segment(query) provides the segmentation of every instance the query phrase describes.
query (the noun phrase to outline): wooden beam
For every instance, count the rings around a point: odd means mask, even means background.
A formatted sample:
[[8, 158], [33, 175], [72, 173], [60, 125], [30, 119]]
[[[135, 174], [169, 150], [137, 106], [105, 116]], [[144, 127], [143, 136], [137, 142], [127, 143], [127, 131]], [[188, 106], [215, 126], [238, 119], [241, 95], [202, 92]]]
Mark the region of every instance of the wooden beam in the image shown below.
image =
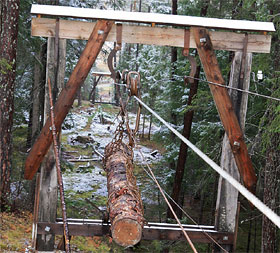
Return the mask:
[[[164, 224], [158, 223], [155, 225], [148, 223], [143, 229], [142, 240], [170, 240], [174, 241], [181, 240], [186, 240], [179, 226], [174, 224], [167, 224], [172, 226], [168, 226]], [[112, 225], [103, 222], [99, 220], [88, 222], [88, 220], [84, 220], [80, 222], [75, 222], [68, 220], [69, 230], [69, 234], [72, 236], [86, 236], [90, 237], [95, 236], [102, 236], [109, 233], [110, 227]], [[214, 243], [204, 232], [210, 235], [217, 243], [222, 244], [233, 244], [234, 235], [231, 233], [218, 232], [213, 229], [209, 229], [205, 228], [202, 229], [198, 227], [194, 228], [192, 226], [184, 225], [184, 229], [188, 234], [193, 242], [202, 243]], [[57, 223], [47, 223], [39, 222], [38, 225], [38, 233], [48, 235], [46, 234], [50, 234], [63, 235], [63, 225], [61, 222]], [[48, 227], [50, 229], [45, 229]]]
[[102, 76], [111, 77], [111, 72], [92, 72], [92, 75], [95, 76]]
[[[93, 31], [83, 52], [65, 87], [61, 92], [58, 98], [54, 108], [55, 120], [55, 125], [57, 130], [59, 130], [74, 101], [77, 91], [86, 78], [102, 47], [113, 24], [113, 22], [109, 21], [99, 20], [94, 27]], [[33, 146], [26, 160], [25, 167], [25, 179], [32, 179], [39, 167], [52, 142], [52, 135], [50, 130], [51, 124], [50, 118], [48, 118], [39, 136]]]
[[60, 17], [89, 18], [87, 19], [99, 19], [117, 21], [125, 22], [165, 24], [169, 25], [180, 26], [195, 26], [213, 28], [226, 29], [244, 31], [256, 31], [271, 32], [276, 31], [272, 22], [265, 22], [241, 20], [223, 19], [213, 18], [197, 17], [178, 15], [163, 14], [155, 13], [133, 12], [120, 11], [108, 10], [92, 9], [88, 8], [81, 8], [60, 6], [46, 5], [41, 5], [33, 4], [31, 10], [31, 14], [42, 15], [48, 15]]
[[[253, 166], [244, 140], [242, 131], [241, 129], [230, 98], [227, 89], [219, 86], [208, 83], [222, 122], [229, 140], [232, 151], [240, 174], [245, 186], [254, 194], [257, 180]], [[196, 41], [198, 53], [206, 75], [208, 81], [225, 85], [225, 82], [222, 76], [215, 54], [211, 40], [208, 31], [203, 28], [192, 28], [192, 32]]]
[[[139, 26], [123, 24], [122, 39], [123, 43], [135, 43], [142, 44], [163, 46], [184, 47], [184, 29], [165, 27], [159, 27]], [[95, 24], [94, 22], [90, 22], [66, 20], [60, 20], [59, 33], [60, 38], [71, 39], [79, 39], [86, 40], [88, 39]], [[216, 50], [239, 51], [243, 51], [243, 42], [246, 34], [231, 32], [223, 32], [211, 31], [210, 35], [214, 49]], [[40, 18], [32, 18], [32, 36], [53, 37], [55, 36], [55, 28], [56, 20], [54, 19]], [[248, 47], [247, 52], [264, 53], [269, 53], [271, 45], [271, 35], [248, 34]], [[116, 42], [116, 25], [113, 25], [112, 29], [107, 38], [107, 41]], [[193, 36], [191, 33], [190, 40], [190, 48], [196, 48], [196, 44]]]

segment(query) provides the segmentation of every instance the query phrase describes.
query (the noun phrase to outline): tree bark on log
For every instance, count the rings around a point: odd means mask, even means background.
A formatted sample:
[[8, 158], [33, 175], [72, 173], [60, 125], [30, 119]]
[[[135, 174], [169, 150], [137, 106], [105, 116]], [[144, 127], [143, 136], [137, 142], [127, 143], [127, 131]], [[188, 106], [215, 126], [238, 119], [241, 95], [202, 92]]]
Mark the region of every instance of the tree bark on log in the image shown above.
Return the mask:
[[14, 107], [14, 94], [16, 71], [16, 59], [18, 30], [19, 8], [20, 0], [2, 0], [0, 6], [0, 80], [0, 155], [0, 212], [5, 210], [8, 206], [9, 202], [10, 186], [10, 178], [12, 167], [11, 161], [12, 155], [12, 131]]
[[107, 174], [108, 202], [108, 208], [111, 227], [112, 237], [117, 244], [126, 247], [135, 245], [141, 240], [143, 224], [144, 220], [143, 215], [143, 207], [138, 187], [136, 185], [136, 180], [133, 171], [132, 159], [133, 153], [130, 147], [122, 142], [118, 143], [114, 142], [107, 145], [105, 149], [105, 158], [104, 167]]

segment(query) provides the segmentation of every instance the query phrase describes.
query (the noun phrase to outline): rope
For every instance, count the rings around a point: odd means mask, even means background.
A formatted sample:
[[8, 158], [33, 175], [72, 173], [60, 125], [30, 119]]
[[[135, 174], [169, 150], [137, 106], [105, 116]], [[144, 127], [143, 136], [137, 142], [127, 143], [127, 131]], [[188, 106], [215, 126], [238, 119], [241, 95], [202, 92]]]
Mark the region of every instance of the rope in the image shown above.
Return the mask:
[[[149, 170], [151, 176], [153, 180], [156, 184], [160, 191], [164, 199], [168, 206], [175, 218], [183, 233], [189, 244], [193, 251], [193, 252], [197, 253], [197, 251], [188, 235], [184, 229], [180, 221], [172, 207], [170, 203], [166, 197], [163, 190], [159, 184], [153, 172], [148, 164], [147, 165], [147, 166]], [[141, 155], [143, 160], [144, 160], [144, 157], [142, 152], [139, 148], [139, 151]]]
[[[198, 226], [207, 237], [214, 243], [223, 251], [226, 253], [228, 253], [219, 243], [204, 230], [189, 214], [173, 199], [167, 192], [163, 189], [164, 194], [182, 211], [194, 224]], [[147, 162], [147, 161], [142, 152], [140, 149], [138, 149], [140, 154], [141, 154], [143, 162], [144, 161], [145, 161], [145, 165], [151, 170], [151, 168]], [[144, 168], [143, 164], [141, 164], [141, 165], [143, 169], [150, 178], [155, 182], [155, 181], [151, 174]]]
[[151, 113], [169, 129], [187, 145], [199, 156], [208, 164], [218, 173], [225, 179], [235, 188], [246, 198], [269, 219], [276, 225], [280, 228], [280, 217], [262, 202], [254, 195], [250, 192], [242, 185], [235, 179], [229, 174], [225, 171], [206, 155], [194, 145], [187, 139], [177, 131], [167, 122], [163, 119], [155, 112], [148, 106], [142, 101], [138, 98], [134, 96], [135, 99]]
[[221, 84], [205, 80], [198, 78], [197, 78], [190, 76], [186, 76], [186, 77], [196, 80], [209, 83], [210, 84], [225, 88], [235, 90], [246, 93], [257, 96], [262, 97], [268, 99], [274, 100], [280, 102], [280, 99], [278, 98], [273, 97], [257, 93], [246, 90], [241, 89], [233, 87], [228, 86]]

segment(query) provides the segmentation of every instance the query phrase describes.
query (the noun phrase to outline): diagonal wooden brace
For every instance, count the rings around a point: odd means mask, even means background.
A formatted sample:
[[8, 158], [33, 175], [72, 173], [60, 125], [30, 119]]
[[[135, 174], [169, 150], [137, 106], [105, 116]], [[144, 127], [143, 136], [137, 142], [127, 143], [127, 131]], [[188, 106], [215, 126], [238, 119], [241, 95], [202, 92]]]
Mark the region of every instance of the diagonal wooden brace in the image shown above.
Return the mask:
[[[254, 194], [257, 180], [251, 159], [248, 153], [247, 147], [244, 140], [242, 131], [241, 129], [230, 98], [227, 89], [219, 86], [208, 83], [222, 122], [228, 137], [240, 175], [243, 180], [245, 186]], [[226, 84], [222, 76], [208, 31], [207, 29], [196, 27], [191, 28], [197, 47], [198, 53], [206, 75], [208, 81], [221, 84]]]
[[[86, 78], [102, 47], [113, 25], [112, 21], [99, 20], [96, 24], [91, 34], [87, 44], [77, 64], [70, 77], [68, 82], [65, 87], [61, 92], [58, 98], [54, 108], [55, 120], [55, 126], [58, 131], [61, 129], [61, 126], [73, 103], [76, 95], [77, 91], [82, 84]], [[31, 180], [38, 169], [52, 142], [52, 134], [50, 129], [51, 125], [51, 121], [49, 117], [39, 135], [39, 136], [33, 146], [26, 160], [25, 167], [25, 179]]]

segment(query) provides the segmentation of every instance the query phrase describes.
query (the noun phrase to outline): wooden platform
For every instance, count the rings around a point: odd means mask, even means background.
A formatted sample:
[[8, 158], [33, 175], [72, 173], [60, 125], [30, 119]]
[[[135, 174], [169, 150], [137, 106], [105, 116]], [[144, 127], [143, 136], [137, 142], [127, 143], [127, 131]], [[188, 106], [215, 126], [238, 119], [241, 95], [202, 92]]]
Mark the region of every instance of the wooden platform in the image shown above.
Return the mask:
[[124, 22], [143, 23], [149, 23], [162, 24], [174, 26], [183, 26], [187, 27], [194, 26], [209, 28], [225, 29], [243, 31], [254, 31], [271, 32], [276, 31], [272, 22], [264, 22], [241, 20], [221, 19], [189, 16], [177, 15], [162, 14], [154, 13], [134, 12], [118, 11], [108, 10], [104, 10], [85, 8], [67, 7], [63, 6], [47, 5], [41, 5], [33, 4], [31, 10], [31, 14], [49, 15], [53, 16], [62, 17], [68, 17], [92, 19], [100, 19], [118, 21]]
[[[208, 243], [214, 243], [205, 233], [205, 232], [218, 242], [220, 244], [233, 244], [234, 234], [232, 233], [228, 233], [218, 232], [214, 230], [214, 226], [196, 225], [183, 225], [184, 229], [190, 237], [193, 242]], [[142, 240], [186, 240], [178, 224], [156, 223], [149, 222], [148, 224], [144, 226], [143, 231]], [[110, 229], [110, 223], [102, 223], [102, 220], [78, 219], [68, 219], [69, 230], [69, 234], [73, 236], [102, 236], [109, 233]], [[38, 223], [38, 234], [50, 234], [63, 235], [63, 226], [62, 219], [57, 219], [57, 223], [50, 223], [42, 222]]]
[[[160, 27], [142, 26], [123, 24], [122, 37], [122, 42], [127, 43], [137, 43], [142, 44], [163, 46], [184, 47], [184, 29], [168, 27]], [[89, 37], [96, 23], [94, 22], [77, 21], [69, 20], [60, 20], [59, 29], [59, 38], [70, 39], [78, 39], [87, 40]], [[210, 36], [215, 50], [239, 51], [243, 51], [245, 34], [233, 32], [210, 31]], [[40, 18], [32, 18], [32, 36], [53, 37], [55, 36], [56, 19]], [[262, 53], [269, 53], [271, 45], [271, 35], [253, 34], [248, 34], [248, 41], [247, 52]], [[116, 25], [113, 26], [107, 38], [107, 41], [116, 42]], [[192, 33], [191, 32], [190, 41], [190, 48], [196, 48], [196, 44]]]

